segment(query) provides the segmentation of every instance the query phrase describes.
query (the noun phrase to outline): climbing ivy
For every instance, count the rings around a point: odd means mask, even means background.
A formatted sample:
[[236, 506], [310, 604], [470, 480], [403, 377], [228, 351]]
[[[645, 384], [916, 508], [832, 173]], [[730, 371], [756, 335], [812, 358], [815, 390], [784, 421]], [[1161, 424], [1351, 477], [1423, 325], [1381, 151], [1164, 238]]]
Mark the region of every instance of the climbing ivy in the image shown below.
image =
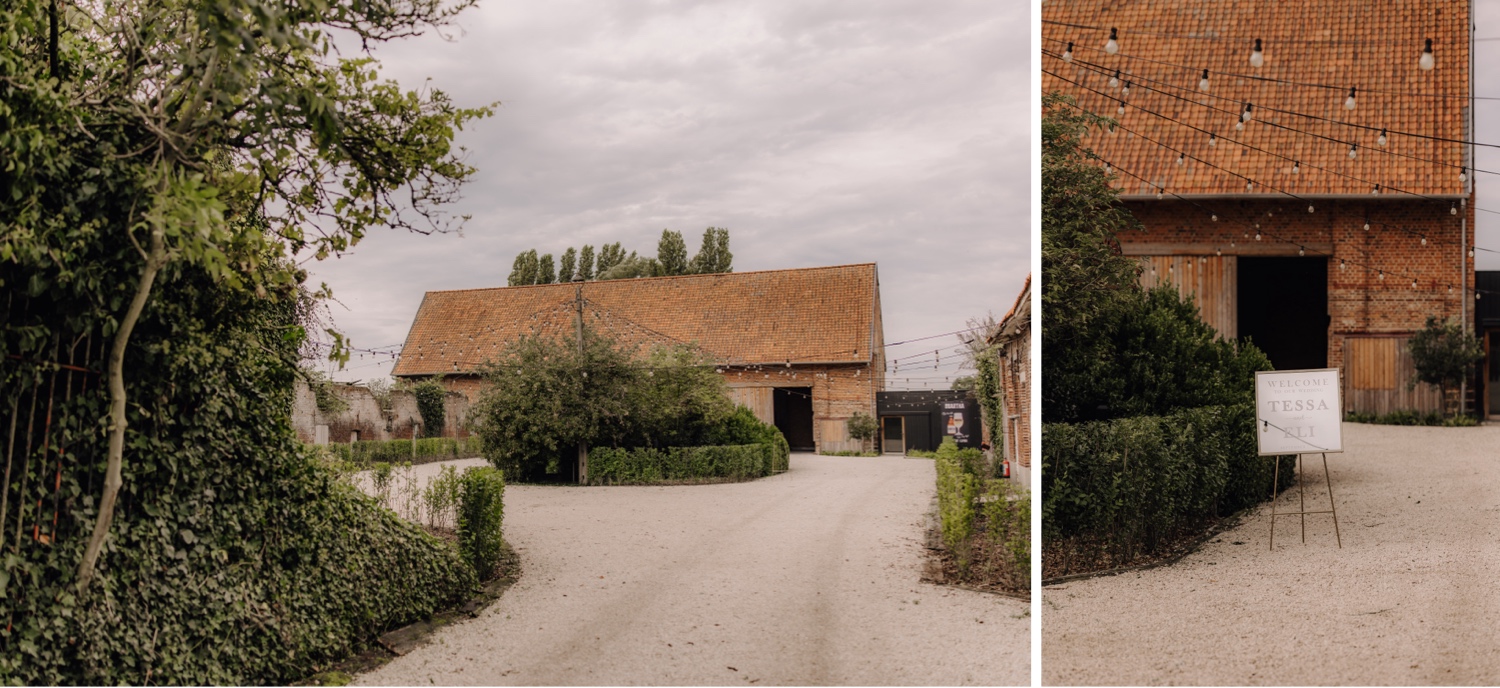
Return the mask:
[[447, 392], [439, 380], [427, 380], [413, 386], [412, 390], [423, 422], [424, 436], [430, 438], [441, 437], [445, 428], [446, 412], [445, 401]]

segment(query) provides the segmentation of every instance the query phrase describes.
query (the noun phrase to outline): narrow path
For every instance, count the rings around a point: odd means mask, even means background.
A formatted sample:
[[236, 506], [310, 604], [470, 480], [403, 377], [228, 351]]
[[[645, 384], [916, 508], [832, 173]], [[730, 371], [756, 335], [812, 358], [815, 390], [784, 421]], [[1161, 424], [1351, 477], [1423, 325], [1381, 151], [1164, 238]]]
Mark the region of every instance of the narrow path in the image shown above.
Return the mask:
[[933, 494], [933, 463], [923, 459], [830, 457], [795, 454], [788, 473], [747, 483], [660, 487], [507, 486], [505, 533], [522, 558], [522, 579], [480, 617], [439, 632], [429, 645], [359, 678], [365, 684], [590, 684], [701, 684], [1019, 685], [1029, 682], [1029, 621], [1026, 604], [1012, 599], [921, 583], [923, 520]]
[[[1500, 673], [1500, 596], [1494, 585], [1500, 558], [1500, 427], [1422, 428], [1343, 424], [1346, 453], [1328, 455], [1344, 547], [1339, 550], [1328, 515], [1307, 516], [1307, 544], [1302, 544], [1298, 518], [1276, 518], [1276, 551], [1268, 550], [1269, 509], [1263, 506], [1256, 515], [1171, 567], [1044, 587], [1042, 613], [1043, 683], [1050, 685], [1325, 685], [1494, 684]], [[1308, 510], [1327, 508], [1321, 459], [1305, 459]], [[1280, 496], [1277, 511], [1298, 510], [1295, 488]]]

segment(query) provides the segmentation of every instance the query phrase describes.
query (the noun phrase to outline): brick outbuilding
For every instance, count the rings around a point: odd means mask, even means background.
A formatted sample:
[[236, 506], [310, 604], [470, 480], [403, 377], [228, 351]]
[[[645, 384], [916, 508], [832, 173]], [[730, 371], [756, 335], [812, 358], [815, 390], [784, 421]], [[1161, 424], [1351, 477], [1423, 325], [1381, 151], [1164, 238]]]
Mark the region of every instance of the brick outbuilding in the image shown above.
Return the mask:
[[[1195, 297], [1203, 317], [1225, 337], [1251, 340], [1281, 369], [1339, 367], [1343, 372], [1345, 406], [1348, 411], [1441, 410], [1438, 391], [1424, 384], [1408, 390], [1413, 371], [1405, 343], [1430, 314], [1469, 323], [1472, 316], [1474, 214], [1471, 145], [1469, 4], [1431, 3], [1392, 10], [1352, 0], [1320, 0], [1305, 3], [1201, 2], [1109, 3], [1056, 0], [1043, 4], [1043, 91], [1071, 95], [1082, 109], [1117, 120], [1113, 130], [1097, 130], [1084, 141], [1113, 175], [1123, 203], [1145, 227], [1119, 237], [1122, 252], [1141, 261], [1143, 285], [1170, 284]], [[1434, 47], [1433, 70], [1418, 64], [1428, 38]], [[1250, 61], [1257, 39], [1262, 46], [1260, 67]], [[1105, 50], [1112, 28], [1118, 50]]]
[[847, 435], [847, 420], [856, 412], [875, 416], [875, 393], [884, 389], [885, 359], [878, 276], [875, 263], [827, 267], [428, 292], [420, 306], [392, 375], [412, 380], [441, 375], [445, 386], [477, 400], [482, 388], [481, 367], [523, 333], [549, 334], [572, 341], [580, 308], [586, 325], [627, 345], [645, 349], [655, 345], [694, 344], [714, 361], [734, 400], [781, 429], [794, 449], [827, 451], [858, 450], [861, 444]]

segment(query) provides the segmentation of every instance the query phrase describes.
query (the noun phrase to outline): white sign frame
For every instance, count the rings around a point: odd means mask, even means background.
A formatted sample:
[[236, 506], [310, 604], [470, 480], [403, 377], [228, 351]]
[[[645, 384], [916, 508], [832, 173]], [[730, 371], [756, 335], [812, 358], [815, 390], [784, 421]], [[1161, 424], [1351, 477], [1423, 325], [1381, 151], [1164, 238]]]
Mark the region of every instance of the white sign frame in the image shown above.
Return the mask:
[[1343, 453], [1341, 430], [1343, 417], [1342, 400], [1342, 380], [1339, 368], [1315, 369], [1274, 371], [1256, 371], [1254, 381], [1257, 448], [1259, 456], [1273, 456], [1293, 454]]

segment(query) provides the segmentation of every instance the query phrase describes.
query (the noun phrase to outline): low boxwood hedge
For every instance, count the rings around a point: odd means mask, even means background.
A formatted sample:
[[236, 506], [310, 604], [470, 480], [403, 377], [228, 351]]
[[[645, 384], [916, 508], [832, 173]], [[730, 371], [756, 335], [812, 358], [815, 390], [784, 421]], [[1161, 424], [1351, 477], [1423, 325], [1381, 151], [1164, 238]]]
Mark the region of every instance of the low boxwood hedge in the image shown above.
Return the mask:
[[415, 453], [411, 440], [400, 439], [383, 441], [373, 440], [348, 443], [332, 443], [325, 446], [345, 461], [362, 466], [369, 466], [379, 462], [420, 464], [462, 458], [478, 457], [480, 453], [478, 439], [425, 438], [416, 440]]
[[[1043, 539], [1080, 538], [1103, 544], [1118, 558], [1154, 551], [1170, 538], [1202, 527], [1205, 523], [1267, 499], [1271, 493], [1274, 463], [1257, 455], [1251, 404], [1186, 409], [1164, 416], [1140, 416], [1074, 424], [1054, 423], [1042, 425]], [[1294, 457], [1281, 457], [1281, 490], [1294, 480]]]
[[764, 476], [776, 472], [779, 454], [766, 444], [653, 448], [623, 448], [603, 447], [591, 449], [589, 456], [589, 482], [595, 484], [646, 484], [677, 481], [718, 480], [745, 480]]

